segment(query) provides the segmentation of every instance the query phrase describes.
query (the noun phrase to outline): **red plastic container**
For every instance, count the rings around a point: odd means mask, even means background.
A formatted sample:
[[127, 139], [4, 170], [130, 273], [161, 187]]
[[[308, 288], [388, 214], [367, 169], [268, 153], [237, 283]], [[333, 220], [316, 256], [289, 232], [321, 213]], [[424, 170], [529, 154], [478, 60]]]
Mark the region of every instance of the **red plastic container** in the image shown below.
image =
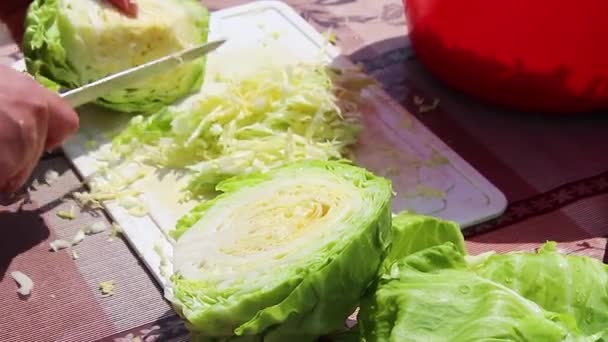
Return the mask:
[[608, 109], [608, 0], [404, 0], [412, 44], [419, 59], [431, 73], [457, 89], [493, 103], [521, 110], [566, 113]]

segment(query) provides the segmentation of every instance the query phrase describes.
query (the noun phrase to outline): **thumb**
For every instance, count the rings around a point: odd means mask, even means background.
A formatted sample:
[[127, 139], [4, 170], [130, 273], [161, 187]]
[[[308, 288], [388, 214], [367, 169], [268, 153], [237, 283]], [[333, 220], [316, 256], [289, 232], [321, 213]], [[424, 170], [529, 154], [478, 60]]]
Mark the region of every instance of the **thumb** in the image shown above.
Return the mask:
[[79, 127], [79, 119], [78, 115], [72, 107], [64, 101], [61, 97], [54, 93], [49, 92], [47, 103], [48, 113], [48, 126], [47, 137], [45, 146], [46, 150], [51, 150], [62, 144], [69, 136], [77, 131]]

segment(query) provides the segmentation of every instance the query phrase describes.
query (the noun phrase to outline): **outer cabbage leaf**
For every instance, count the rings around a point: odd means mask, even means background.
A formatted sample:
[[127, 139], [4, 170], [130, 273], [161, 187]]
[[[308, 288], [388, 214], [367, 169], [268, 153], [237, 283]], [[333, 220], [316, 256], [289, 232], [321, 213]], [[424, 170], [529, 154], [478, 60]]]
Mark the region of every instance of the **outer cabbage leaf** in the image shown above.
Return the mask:
[[266, 173], [233, 178], [222, 182], [217, 188], [225, 192], [207, 205], [196, 208], [194, 213], [180, 221], [180, 233], [174, 249], [174, 274], [172, 278], [172, 302], [197, 336], [216, 337], [232, 336], [263, 336], [265, 340], [312, 340], [316, 337], [337, 330], [353, 310], [366, 289], [374, 280], [389, 240], [391, 216], [390, 210], [391, 186], [388, 180], [376, 176], [361, 168], [339, 162], [323, 161], [302, 161], [289, 164]]
[[[123, 15], [112, 6], [103, 1], [89, 0], [34, 0], [27, 13], [23, 46], [27, 70], [44, 85], [54, 90], [75, 88], [109, 75], [202, 43], [207, 40], [209, 15], [207, 11], [197, 0], [138, 0], [139, 12], [137, 19]], [[117, 90], [99, 99], [97, 104], [119, 111], [148, 113], [156, 111], [199, 89], [203, 81], [205, 60], [201, 58], [166, 73], [154, 76], [127, 89]]]
[[482, 277], [469, 270], [460, 249], [450, 242], [419, 251], [394, 264], [389, 272], [383, 275], [372, 295], [365, 298], [362, 304], [359, 319], [364, 340], [369, 342], [374, 341], [449, 341], [453, 342], [470, 341], [600, 341], [600, 336], [584, 337], [578, 334], [576, 324], [572, 317], [543, 310], [540, 306], [502, 285]]
[[458, 224], [454, 222], [444, 220], [429, 216], [415, 214], [404, 211], [392, 217], [392, 227], [391, 240], [388, 252], [380, 272], [385, 272], [389, 270], [392, 264], [411, 254], [427, 248], [443, 244], [451, 241], [464, 256], [466, 252], [463, 235]]
[[502, 284], [550, 311], [572, 315], [577, 321], [580, 328], [584, 333], [591, 334], [597, 333], [608, 329], [608, 266], [597, 260], [589, 257], [572, 255], [565, 255], [558, 252], [554, 241], [544, 245], [537, 253], [517, 252], [505, 254], [493, 254], [474, 262], [471, 266], [473, 270], [483, 277]]

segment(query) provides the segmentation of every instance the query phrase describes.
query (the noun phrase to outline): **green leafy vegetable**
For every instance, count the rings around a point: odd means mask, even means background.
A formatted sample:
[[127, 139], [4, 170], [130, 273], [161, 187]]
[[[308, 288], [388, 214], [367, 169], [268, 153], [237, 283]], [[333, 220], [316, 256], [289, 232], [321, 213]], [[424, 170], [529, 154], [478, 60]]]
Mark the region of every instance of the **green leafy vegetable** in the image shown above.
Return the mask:
[[451, 241], [462, 254], [466, 253], [463, 236], [461, 231], [459, 225], [454, 222], [442, 220], [434, 217], [409, 213], [404, 211], [396, 215], [392, 219], [392, 230], [390, 246], [387, 255], [384, 260], [381, 272], [389, 270], [392, 264], [411, 254], [427, 248], [443, 244]]
[[545, 310], [535, 303], [521, 296], [509, 288], [480, 276], [469, 270], [460, 248], [449, 241], [445, 244], [421, 250], [393, 264], [389, 272], [382, 275], [376, 288], [372, 295], [364, 299], [359, 316], [359, 320], [365, 341], [404, 341], [472, 341], [601, 341], [601, 335], [586, 337], [580, 335], [574, 319], [568, 315], [562, 315]]
[[608, 329], [608, 266], [598, 260], [583, 256], [565, 255], [558, 252], [554, 241], [544, 245], [537, 253], [515, 252], [501, 255], [497, 254], [489, 255], [486, 259], [476, 260], [472, 265], [472, 269], [481, 276], [510, 288], [547, 310], [560, 313], [572, 315], [584, 333], [593, 334]]
[[61, 210], [56, 213], [57, 216], [62, 219], [67, 220], [72, 220], [76, 218], [75, 209], [73, 204], [72, 206], [71, 204], [70, 211], [65, 211]]
[[271, 64], [254, 72], [227, 78], [219, 77], [206, 83], [203, 91], [183, 102], [162, 110], [147, 118], [135, 117], [123, 132], [113, 139], [113, 151], [125, 158], [130, 158], [159, 167], [186, 168], [195, 174], [188, 188], [190, 194], [196, 195], [212, 191], [219, 182], [230, 177], [258, 172], [265, 172], [293, 161], [306, 160], [340, 160], [348, 154], [348, 147], [355, 142], [360, 128], [358, 106], [360, 99], [359, 92], [372, 81], [355, 70], [338, 70], [322, 64], [275, 65]]
[[[29, 8], [26, 19], [23, 48], [28, 72], [35, 76], [42, 84], [54, 90], [75, 88], [112, 74], [205, 42], [208, 34], [208, 11], [196, 0], [138, 0], [139, 14], [136, 19], [126, 16], [104, 1], [86, 0], [35, 0]], [[203, 81], [205, 58], [185, 64], [170, 72], [155, 76], [127, 89], [117, 90], [99, 99], [98, 104], [118, 111], [148, 113], [153, 112], [199, 89]]]
[[182, 220], [173, 256], [175, 273], [172, 277], [172, 302], [179, 313], [185, 317], [195, 334], [210, 337], [263, 335], [266, 340], [282, 341], [297, 338], [313, 341], [314, 337], [334, 331], [341, 327], [376, 274], [387, 246], [390, 232], [390, 200], [392, 193], [390, 182], [355, 166], [333, 161], [300, 161], [281, 167], [267, 173], [236, 177], [220, 183], [218, 189], [224, 193]]
[[113, 280], [109, 280], [107, 281], [103, 281], [99, 283], [99, 289], [101, 292], [103, 298], [113, 296], [114, 292], [115, 281]]

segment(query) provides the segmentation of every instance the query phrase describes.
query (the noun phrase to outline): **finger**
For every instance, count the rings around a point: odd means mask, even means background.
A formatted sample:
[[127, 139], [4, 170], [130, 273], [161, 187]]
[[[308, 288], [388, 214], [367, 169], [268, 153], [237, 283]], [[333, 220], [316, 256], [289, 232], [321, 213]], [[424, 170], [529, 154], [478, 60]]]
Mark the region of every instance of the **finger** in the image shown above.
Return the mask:
[[74, 109], [55, 93], [49, 93], [48, 100], [48, 127], [45, 148], [48, 150], [52, 150], [62, 144], [69, 136], [77, 131], [79, 127], [79, 118]]
[[0, 193], [12, 193], [16, 192], [24, 186], [28, 180], [33, 170], [29, 170], [29, 166], [27, 169], [23, 169], [20, 171], [13, 177], [5, 182], [5, 183], [0, 189]]
[[49, 117], [45, 114], [40, 114], [36, 116], [36, 124], [33, 129], [26, 132], [24, 134], [29, 135], [25, 142], [30, 148], [23, 156], [22, 168], [5, 184], [8, 191], [13, 192], [18, 190], [25, 185], [39, 161], [45, 147], [45, 141], [47, 140]]
[[[6, 184], [8, 191], [13, 192], [18, 190], [26, 184], [34, 170], [38, 164], [44, 150], [44, 146], [43, 142], [46, 136], [43, 131], [37, 133], [40, 137], [40, 142], [36, 144], [38, 146], [32, 146], [33, 151], [26, 156], [23, 156], [27, 159], [24, 161], [23, 166]], [[47, 127], [39, 127], [43, 129]]]
[[[0, 160], [5, 167], [11, 171], [2, 176], [4, 182], [0, 186], [0, 191], [7, 192], [14, 192], [23, 186], [27, 181], [38, 162], [44, 149], [47, 138], [48, 120], [49, 120], [46, 106], [42, 104], [28, 107], [24, 105], [25, 112], [20, 113], [25, 115], [17, 116], [17, 121], [13, 129], [16, 133], [12, 138], [4, 139], [5, 149], [10, 152], [6, 160]], [[9, 116], [8, 121], [12, 121]], [[4, 126], [5, 129], [10, 126]]]
[[115, 7], [124, 13], [131, 17], [136, 17], [138, 12], [138, 6], [135, 0], [106, 0], [109, 2]]
[[4, 174], [0, 179], [0, 194], [13, 192], [20, 187], [19, 180], [21, 176], [22, 171], [13, 169], [10, 174]]

